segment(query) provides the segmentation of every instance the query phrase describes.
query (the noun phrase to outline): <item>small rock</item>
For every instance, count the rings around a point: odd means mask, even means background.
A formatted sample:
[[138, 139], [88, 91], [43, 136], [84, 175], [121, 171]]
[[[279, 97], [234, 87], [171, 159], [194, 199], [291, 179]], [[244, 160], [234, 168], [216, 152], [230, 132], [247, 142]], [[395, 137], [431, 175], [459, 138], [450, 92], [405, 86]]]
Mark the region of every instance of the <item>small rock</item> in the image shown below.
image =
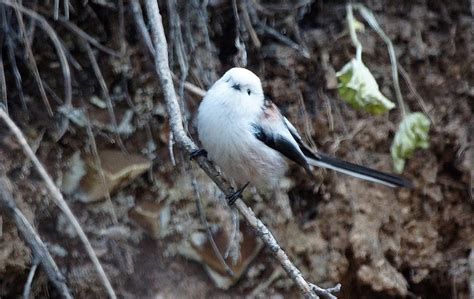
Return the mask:
[[81, 157], [81, 153], [77, 152], [70, 158], [68, 169], [64, 175], [62, 189], [64, 193], [74, 195], [74, 198], [87, 203], [100, 201], [106, 197], [108, 193], [112, 193], [128, 185], [137, 177], [144, 173], [151, 165], [151, 161], [139, 155], [133, 154], [128, 154], [115, 150], [103, 150], [98, 153], [106, 183], [104, 184], [101, 172], [92, 155]]
[[129, 211], [128, 216], [134, 221], [141, 227], [153, 238], [158, 238], [169, 220], [169, 207], [165, 205], [164, 201], [157, 203], [148, 201], [144, 201], [139, 203]]

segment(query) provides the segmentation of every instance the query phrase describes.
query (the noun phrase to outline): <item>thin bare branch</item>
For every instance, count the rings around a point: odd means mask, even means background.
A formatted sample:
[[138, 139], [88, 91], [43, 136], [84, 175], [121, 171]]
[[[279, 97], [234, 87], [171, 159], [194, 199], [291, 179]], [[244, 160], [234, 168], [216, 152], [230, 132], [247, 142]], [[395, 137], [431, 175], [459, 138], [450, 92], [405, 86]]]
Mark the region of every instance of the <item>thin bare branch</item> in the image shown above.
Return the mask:
[[[184, 82], [184, 88], [188, 91], [200, 97], [204, 97], [206, 93], [206, 91], [195, 85], [189, 82]], [[178, 82], [179, 80], [172, 72], [172, 77], [175, 82]]]
[[32, 73], [36, 83], [40, 92], [41, 97], [47, 109], [49, 116], [53, 117], [53, 112], [47, 96], [45, 91], [36, 61], [31, 46], [30, 41], [27, 36], [25, 25], [23, 21], [23, 16], [18, 8], [14, 7], [15, 12], [20, 30], [21, 36], [26, 50], [27, 58], [29, 63], [28, 65]]
[[311, 57], [310, 52], [305, 47], [298, 44], [286, 36], [282, 34], [275, 29], [261, 22], [258, 23], [258, 28], [262, 30], [265, 33], [275, 38], [284, 44], [300, 53], [302, 56], [308, 59]]
[[153, 56], [155, 51], [151, 40], [145, 23], [143, 17], [142, 11], [139, 2], [135, 1], [131, 1], [130, 5], [137, 28], [150, 54]]
[[[191, 0], [189, 1], [185, 1], [187, 5], [185, 13], [185, 33], [187, 42], [191, 50], [190, 52], [193, 53], [197, 50], [196, 44], [204, 42], [205, 47], [205, 51], [200, 53], [202, 55], [192, 55], [193, 61], [198, 74], [197, 77], [200, 81], [200, 86], [210, 86], [216, 79], [215, 69], [216, 67], [213, 55], [217, 55], [212, 43], [208, 27], [209, 19], [207, 8], [209, 1]], [[199, 32], [199, 41], [195, 35], [196, 32]], [[191, 16], [195, 16], [192, 19]]]
[[110, 55], [115, 57], [119, 57], [121, 55], [120, 54], [113, 50], [103, 45], [95, 38], [91, 36], [76, 25], [67, 19], [63, 17], [59, 18], [60, 23], [62, 24], [69, 30], [80, 37], [81, 38], [85, 40], [98, 49], [103, 52]]
[[23, 297], [24, 299], [28, 299], [30, 298], [31, 288], [32, 282], [38, 266], [40, 261], [35, 258], [33, 258], [33, 263], [26, 281], [23, 293]]
[[216, 244], [210, 227], [207, 221], [205, 212], [202, 206], [201, 199], [199, 191], [197, 187], [197, 183], [194, 177], [191, 178], [193, 188], [196, 196], [196, 206], [198, 214], [203, 225], [205, 226], [208, 239], [210, 242], [212, 248], [220, 263], [228, 275], [232, 277], [235, 275], [231, 268], [227, 264], [219, 249]]
[[8, 114], [8, 107], [7, 90], [5, 74], [4, 70], [3, 55], [1, 50], [0, 53], [0, 83], [1, 95], [3, 103]]
[[112, 218], [114, 225], [118, 225], [118, 221], [111, 198], [106, 178], [98, 152], [97, 146], [94, 134], [92, 130], [92, 126], [87, 109], [84, 103], [82, 103], [83, 109], [84, 114], [86, 118], [86, 129], [89, 140], [91, 147], [95, 163], [99, 173], [105, 193], [106, 197], [106, 201], [108, 205], [110, 210], [110, 214]]
[[[146, 46], [150, 54], [153, 56], [155, 55], [155, 51], [149, 34], [146, 25], [144, 21], [142, 11], [139, 2], [133, 0], [130, 4], [131, 9], [133, 13], [135, 23], [144, 43]], [[195, 85], [184, 80], [183, 85], [184, 89], [200, 97], [204, 96], [206, 92], [202, 89]], [[181, 85], [181, 80], [177, 76], [172, 73], [173, 80]]]
[[170, 129], [168, 139], [168, 150], [173, 167], [177, 166], [176, 165], [176, 162], [173, 149], [174, 143], [173, 133]]
[[248, 10], [248, 5], [249, 5], [248, 1], [245, 1], [240, 3], [240, 7], [241, 9], [244, 22], [251, 39], [254, 45], [257, 49], [261, 48], [261, 41], [260, 41], [251, 21], [251, 19]]
[[118, 5], [118, 24], [119, 22], [118, 28], [119, 26], [118, 32], [119, 40], [118, 42], [120, 50], [120, 56], [123, 57], [126, 55], [126, 48], [127, 44], [125, 38], [125, 26], [124, 11], [124, 7], [123, 0], [119, 0], [117, 1]]
[[177, 3], [176, 0], [167, 0], [167, 4], [169, 13], [170, 23], [170, 29], [172, 38], [174, 41], [173, 46], [174, 44], [175, 54], [177, 58], [180, 69], [180, 75], [178, 94], [180, 100], [180, 104], [184, 112], [185, 107], [184, 104], [184, 84], [188, 75], [189, 67], [189, 60], [185, 49], [182, 32], [181, 23], [180, 17], [178, 13]]
[[240, 66], [244, 67], [247, 66], [247, 52], [245, 42], [242, 40], [241, 35], [241, 25], [238, 5], [236, 0], [232, 0], [232, 6], [235, 23], [236, 36], [235, 37], [234, 44], [237, 49], [238, 50], [236, 55], [234, 55], [234, 63], [236, 66]]
[[420, 94], [419, 94], [410, 78], [409, 74], [406, 71], [400, 63], [398, 63], [398, 70], [402, 77], [405, 81], [409, 89], [413, 94], [418, 101], [423, 111], [429, 118], [432, 124], [435, 125], [435, 123], [434, 119], [426, 106], [425, 102]]
[[339, 292], [341, 288], [341, 284], [337, 284], [337, 285], [331, 288], [325, 289], [321, 288], [318, 286], [311, 283], [310, 285], [314, 292], [321, 296], [324, 296], [325, 298], [332, 299], [337, 299], [337, 298], [333, 293]]
[[[176, 96], [169, 67], [167, 45], [162, 22], [157, 1], [151, 0], [146, 0], [145, 3], [152, 34], [152, 39], [155, 49], [155, 67], [160, 79], [169, 117], [170, 127], [173, 132], [176, 142], [180, 146], [189, 154], [198, 149], [198, 148], [185, 132], [183, 125], [182, 117]], [[284, 269], [300, 290], [303, 295], [308, 298], [316, 298], [318, 294], [327, 297], [327, 293], [316, 289], [305, 280], [300, 272], [289, 259], [286, 253], [279, 245], [267, 227], [259, 220], [251, 209], [239, 198], [235, 203], [236, 207], [250, 225], [264, 242], [272, 254], [279, 262]], [[206, 157], [200, 156], [195, 159], [197, 163], [226, 195], [230, 195], [233, 191], [229, 183], [225, 181], [207, 159]]]
[[[64, 50], [64, 48], [61, 42], [53, 28], [49, 24], [44, 17], [38, 14], [34, 11], [12, 2], [7, 0], [0, 0], [0, 2], [6, 5], [16, 9], [25, 14], [36, 21], [44, 31], [48, 35], [52, 42], [58, 56], [60, 62], [61, 68], [63, 74], [64, 86], [64, 105], [69, 109], [72, 105], [72, 94], [71, 81], [70, 70], [69, 66]], [[68, 121], [67, 119], [63, 119], [64, 123]], [[59, 135], [57, 139], [58, 139], [63, 135]]]
[[4, 109], [0, 109], [0, 118], [4, 120], [4, 121], [15, 136], [29, 159], [31, 159], [34, 165], [45, 182], [48, 189], [55, 200], [55, 201], [58, 206], [66, 216], [74, 228], [85, 247], [87, 253], [92, 261], [107, 292], [110, 298], [116, 299], [116, 296], [111, 284], [97, 257], [93, 248], [83, 230], [77, 219], [74, 215], [64, 199], [62, 194], [49, 175], [28, 144], [22, 132], [5, 111]]
[[126, 149], [124, 145], [120, 136], [113, 106], [109, 91], [106, 83], [101, 71], [94, 54], [88, 42], [84, 40], [84, 45], [86, 49], [87, 53], [95, 74], [100, 86], [102, 91], [102, 95], [105, 99], [110, 120], [111, 120], [114, 130], [115, 137], [118, 144], [122, 151], [126, 152]]
[[[3, 168], [0, 171], [0, 207], [15, 223], [17, 228], [33, 254], [33, 259], [38, 259], [52, 284], [62, 298], [73, 298], [66, 284], [65, 279], [48, 251], [45, 245], [33, 227], [21, 211], [17, 207], [13, 197], [8, 187], [9, 183], [3, 172]], [[5, 114], [4, 110], [0, 108], [0, 113]]]
[[263, 292], [269, 288], [271, 284], [283, 274], [281, 268], [278, 268], [273, 271], [269, 278], [264, 281], [257, 286], [250, 294], [249, 297], [252, 298], [257, 298]]
[[2, 26], [5, 33], [5, 40], [7, 51], [8, 59], [10, 63], [12, 70], [16, 88], [24, 111], [28, 111], [28, 107], [27, 107], [22, 87], [22, 78], [17, 65], [15, 54], [14, 44], [12, 36], [13, 36], [9, 21], [10, 17], [7, 13], [4, 6], [1, 6], [2, 22]]
[[69, 0], [64, 0], [64, 14], [66, 19], [69, 19]]
[[68, 49], [63, 46], [63, 50], [68, 60], [74, 68], [80, 72], [84, 71], [81, 65], [70, 52]]
[[54, 0], [54, 9], [53, 14], [54, 20], [58, 20], [59, 16], [59, 0]]
[[14, 78], [17, 91], [22, 105], [22, 109], [25, 111], [28, 111], [28, 109], [25, 98], [22, 86], [23, 86], [22, 82], [22, 78], [17, 65], [13, 44], [11, 41], [11, 38], [7, 37], [7, 51]]

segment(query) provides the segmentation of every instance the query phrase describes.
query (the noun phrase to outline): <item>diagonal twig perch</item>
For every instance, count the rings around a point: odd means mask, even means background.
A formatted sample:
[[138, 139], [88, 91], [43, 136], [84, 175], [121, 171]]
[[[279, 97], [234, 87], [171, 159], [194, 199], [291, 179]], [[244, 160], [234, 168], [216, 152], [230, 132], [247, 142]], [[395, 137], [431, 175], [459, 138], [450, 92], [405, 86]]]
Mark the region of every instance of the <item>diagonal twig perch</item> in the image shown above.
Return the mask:
[[[145, 4], [152, 35], [151, 37], [155, 50], [154, 58], [156, 71], [160, 79], [163, 94], [165, 99], [171, 131], [177, 144], [189, 154], [198, 149], [196, 145], [185, 132], [183, 125], [183, 121], [172, 80], [171, 72], [169, 67], [168, 58], [167, 44], [159, 8], [156, 0], [146, 0]], [[251, 209], [239, 198], [235, 203], [236, 207], [248, 223], [256, 232], [268, 248], [300, 290], [303, 295], [308, 298], [317, 298], [317, 295], [323, 296], [327, 298], [337, 298], [331, 293], [339, 290], [340, 286], [327, 290], [314, 285], [306, 281], [299, 270], [292, 263], [285, 252], [279, 245], [267, 227], [259, 220]], [[216, 170], [205, 157], [199, 156], [195, 159], [199, 165], [225, 194], [229, 195], [233, 192], [232, 188], [219, 174]]]
[[[15, 223], [20, 233], [30, 249], [31, 249], [33, 255], [33, 259], [39, 261], [47, 276], [62, 298], [73, 298], [66, 284], [66, 281], [47, 249], [45, 245], [33, 227], [28, 221], [22, 212], [17, 207], [12, 195], [7, 186], [8, 182], [1, 168], [0, 171], [0, 207]], [[34, 264], [33, 267], [37, 267]]]

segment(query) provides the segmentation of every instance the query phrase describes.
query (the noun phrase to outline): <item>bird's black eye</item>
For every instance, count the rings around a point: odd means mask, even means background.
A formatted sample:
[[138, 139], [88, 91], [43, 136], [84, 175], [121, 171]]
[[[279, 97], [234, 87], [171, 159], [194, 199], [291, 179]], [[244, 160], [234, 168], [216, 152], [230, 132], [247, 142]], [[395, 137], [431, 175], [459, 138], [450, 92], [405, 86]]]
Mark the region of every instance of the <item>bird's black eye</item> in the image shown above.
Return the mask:
[[251, 94], [251, 90], [249, 89], [247, 89], [248, 96], [249, 95]]

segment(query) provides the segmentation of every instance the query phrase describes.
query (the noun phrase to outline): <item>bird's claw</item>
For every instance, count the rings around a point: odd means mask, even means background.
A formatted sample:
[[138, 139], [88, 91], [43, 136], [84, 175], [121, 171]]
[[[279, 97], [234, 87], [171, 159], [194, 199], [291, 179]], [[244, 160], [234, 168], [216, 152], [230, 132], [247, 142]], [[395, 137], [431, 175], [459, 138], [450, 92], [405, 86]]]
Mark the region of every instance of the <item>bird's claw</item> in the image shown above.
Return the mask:
[[232, 206], [235, 202], [237, 199], [241, 198], [243, 192], [249, 184], [249, 182], [247, 182], [244, 186], [239, 189], [231, 194], [227, 196], [226, 197], [227, 201], [229, 206]]
[[198, 157], [199, 156], [203, 156], [207, 157], [207, 153], [208, 154], [206, 150], [204, 149], [197, 149], [190, 153], [190, 159], [194, 159]]

